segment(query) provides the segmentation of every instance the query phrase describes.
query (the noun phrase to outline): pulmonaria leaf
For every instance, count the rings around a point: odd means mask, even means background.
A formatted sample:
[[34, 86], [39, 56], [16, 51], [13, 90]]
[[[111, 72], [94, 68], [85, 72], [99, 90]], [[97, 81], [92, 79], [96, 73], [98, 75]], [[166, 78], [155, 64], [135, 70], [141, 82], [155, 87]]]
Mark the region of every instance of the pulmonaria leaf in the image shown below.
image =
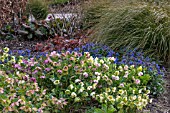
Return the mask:
[[43, 36], [42, 32], [38, 30], [36, 32], [35, 30], [35, 35], [39, 36]]
[[23, 27], [27, 29], [31, 29], [31, 27], [25, 24], [22, 24]]
[[17, 30], [17, 33], [21, 35], [28, 35], [28, 31], [21, 30]]

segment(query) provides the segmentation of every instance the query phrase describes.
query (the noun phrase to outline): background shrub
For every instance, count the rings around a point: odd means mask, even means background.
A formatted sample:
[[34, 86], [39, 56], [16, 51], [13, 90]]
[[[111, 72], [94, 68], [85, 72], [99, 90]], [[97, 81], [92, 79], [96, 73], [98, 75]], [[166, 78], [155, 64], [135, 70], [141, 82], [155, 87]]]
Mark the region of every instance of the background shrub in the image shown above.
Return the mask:
[[43, 0], [29, 0], [29, 2], [27, 6], [27, 12], [28, 14], [32, 14], [36, 19], [40, 20], [41, 19], [45, 19], [48, 13], [48, 4], [45, 4], [47, 3]]

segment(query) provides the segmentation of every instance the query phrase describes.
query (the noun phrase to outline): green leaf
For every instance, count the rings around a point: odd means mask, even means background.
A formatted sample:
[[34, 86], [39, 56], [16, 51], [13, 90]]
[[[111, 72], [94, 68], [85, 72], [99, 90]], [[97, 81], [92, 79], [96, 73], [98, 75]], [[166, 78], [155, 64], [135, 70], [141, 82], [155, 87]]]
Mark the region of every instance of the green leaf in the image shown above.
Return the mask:
[[96, 108], [94, 112], [95, 113], [105, 113], [102, 109], [98, 108]]

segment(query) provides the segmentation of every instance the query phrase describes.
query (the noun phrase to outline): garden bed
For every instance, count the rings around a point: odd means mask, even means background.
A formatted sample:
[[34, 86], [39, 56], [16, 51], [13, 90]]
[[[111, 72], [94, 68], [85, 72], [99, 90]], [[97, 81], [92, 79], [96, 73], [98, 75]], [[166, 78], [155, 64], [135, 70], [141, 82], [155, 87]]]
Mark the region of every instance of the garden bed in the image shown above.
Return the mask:
[[[170, 73], [165, 69], [163, 64], [143, 54], [143, 50], [137, 50], [132, 47], [130, 51], [127, 47], [113, 49], [107, 45], [103, 45], [102, 43], [92, 43], [87, 36], [86, 31], [80, 30], [75, 26], [76, 30], [71, 33], [75, 34], [71, 36], [68, 30], [72, 31], [72, 26], [69, 26], [75, 21], [63, 23], [59, 20], [56, 21], [62, 25], [58, 27], [55, 22], [49, 17], [51, 24], [40, 23], [25, 23], [29, 26], [25, 26], [26, 34], [22, 35], [26, 37], [24, 37], [16, 35], [19, 32], [14, 32], [6, 26], [8, 32], [12, 32], [17, 37], [11, 40], [0, 40], [0, 110], [4, 112], [19, 112], [19, 110], [26, 112], [35, 112], [42, 113], [43, 111], [47, 112], [78, 113], [86, 112], [87, 113], [132, 113], [141, 112], [145, 113], [149, 112], [154, 113], [170, 113]], [[68, 12], [70, 8], [73, 12], [80, 8], [80, 3], [73, 3], [62, 6], [57, 9], [49, 9], [53, 12]], [[48, 34], [37, 33], [45, 37], [37, 38], [36, 33], [32, 33], [37, 30], [43, 32], [44, 28]], [[46, 25], [48, 25], [53, 29], [57, 30], [51, 34], [51, 32]], [[65, 25], [69, 25], [68, 29], [60, 28]], [[32, 35], [28, 34], [31, 30]], [[30, 37], [31, 35], [31, 39], [27, 39]]]

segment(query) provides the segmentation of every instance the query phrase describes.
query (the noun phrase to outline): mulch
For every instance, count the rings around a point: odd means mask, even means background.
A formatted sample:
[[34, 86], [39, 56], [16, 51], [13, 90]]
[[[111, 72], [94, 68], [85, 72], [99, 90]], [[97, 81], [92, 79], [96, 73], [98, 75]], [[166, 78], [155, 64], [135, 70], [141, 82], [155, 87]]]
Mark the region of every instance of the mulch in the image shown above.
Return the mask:
[[147, 106], [147, 107], [144, 111], [143, 109], [143, 113], [170, 113], [170, 72], [167, 72], [165, 76], [164, 75], [165, 86], [165, 90], [163, 94], [162, 94], [157, 98], [153, 99], [153, 102]]

